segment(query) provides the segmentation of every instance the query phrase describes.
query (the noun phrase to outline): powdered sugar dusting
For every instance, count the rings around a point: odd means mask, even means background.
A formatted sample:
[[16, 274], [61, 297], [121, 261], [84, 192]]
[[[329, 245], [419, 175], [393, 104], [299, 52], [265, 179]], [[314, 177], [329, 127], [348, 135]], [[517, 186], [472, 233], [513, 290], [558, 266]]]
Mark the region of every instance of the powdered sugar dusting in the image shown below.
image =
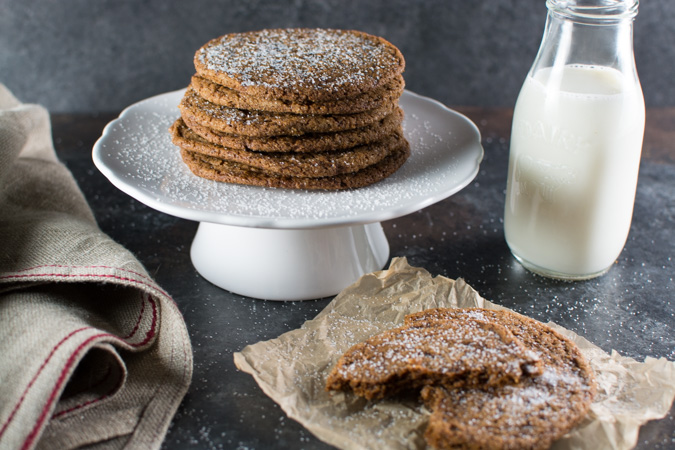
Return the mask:
[[197, 52], [196, 59], [208, 70], [235, 80], [241, 87], [254, 86], [298, 92], [304, 89], [323, 91], [328, 94], [338, 92], [349, 86], [375, 86], [383, 75], [389, 77], [402, 71], [402, 59], [399, 53], [378, 39], [369, 37], [362, 33], [322, 29], [273, 29], [255, 32], [230, 34], [210, 42]]
[[[529, 433], [536, 433], [538, 422], [542, 421], [545, 428], [549, 428], [553, 424], [571, 421], [570, 417], [576, 417], [575, 409], [583, 410], [584, 406], [581, 401], [588, 395], [589, 387], [577, 373], [560, 368], [546, 367], [541, 376], [526, 379], [519, 385], [506, 385], [492, 389], [467, 389], [445, 392], [448, 409], [458, 422], [472, 418], [474, 427], [478, 429], [484, 428], [489, 433], [500, 435], [516, 434], [527, 439]], [[535, 434], [530, 438], [535, 439], [542, 437]]]
[[538, 360], [504, 328], [495, 324], [470, 320], [448, 321], [443, 326], [425, 327], [404, 327], [379, 334], [349, 351], [343, 364], [337, 367], [336, 375], [345, 380], [353, 387], [355, 382], [362, 382], [369, 389], [393, 379], [404, 378], [414, 383], [434, 381], [449, 385], [493, 384], [518, 381], [522, 375], [522, 366], [535, 364]]
[[237, 225], [279, 228], [311, 228], [353, 223], [365, 223], [391, 219], [417, 210], [450, 196], [468, 184], [477, 173], [482, 154], [478, 132], [473, 123], [432, 101], [406, 91], [399, 102], [406, 115], [403, 125], [405, 135], [411, 145], [411, 156], [399, 170], [387, 179], [370, 186], [354, 190], [329, 192], [279, 189], [234, 185], [207, 180], [193, 175], [181, 160], [178, 148], [171, 143], [168, 129], [179, 114], [177, 107], [184, 92], [177, 91], [146, 100], [128, 108], [119, 119], [109, 125], [94, 149], [94, 159], [100, 169], [117, 187], [145, 204], [163, 212], [187, 219]]

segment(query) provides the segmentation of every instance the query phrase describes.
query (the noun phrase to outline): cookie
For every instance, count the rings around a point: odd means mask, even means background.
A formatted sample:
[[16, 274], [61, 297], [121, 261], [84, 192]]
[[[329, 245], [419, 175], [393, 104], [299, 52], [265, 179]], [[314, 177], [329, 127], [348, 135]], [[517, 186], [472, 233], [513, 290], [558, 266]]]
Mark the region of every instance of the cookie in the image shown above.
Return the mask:
[[351, 114], [379, 108], [385, 104], [397, 101], [403, 92], [405, 83], [402, 76], [394, 77], [385, 84], [367, 92], [351, 97], [338, 98], [334, 100], [319, 102], [294, 103], [277, 99], [268, 99], [249, 96], [241, 92], [215, 83], [198, 75], [193, 75], [190, 85], [201, 97], [215, 104], [240, 109], [300, 114]]
[[393, 113], [374, 123], [367, 126], [339, 132], [327, 133], [308, 133], [297, 136], [272, 136], [259, 138], [222, 132], [208, 128], [193, 120], [188, 116], [183, 119], [186, 125], [193, 131], [206, 140], [214, 144], [234, 149], [264, 152], [319, 152], [341, 150], [379, 141], [401, 128], [403, 117], [403, 112], [402, 108], [397, 108]]
[[288, 101], [294, 103], [321, 102], [354, 97], [378, 88], [403, 72], [405, 65], [403, 55], [394, 45], [382, 38], [358, 31], [326, 29], [297, 29], [273, 29], [229, 34], [213, 39], [197, 50], [194, 56], [194, 65], [199, 75], [218, 84], [252, 97]]
[[393, 149], [389, 155], [379, 162], [356, 172], [324, 177], [296, 177], [269, 173], [244, 165], [219, 159], [207, 157], [181, 148], [181, 156], [188, 167], [195, 175], [212, 180], [237, 184], [280, 188], [318, 190], [340, 190], [364, 187], [383, 180], [400, 168], [409, 156], [410, 152], [408, 143], [404, 138], [398, 147]]
[[582, 373], [590, 372], [590, 367], [574, 343], [547, 325], [525, 316], [506, 310], [491, 310], [480, 308], [438, 308], [407, 315], [404, 320], [404, 324], [408, 326], [427, 326], [442, 325], [448, 321], [469, 319], [490, 322], [498, 323], [508, 328], [514, 336], [523, 342], [525, 346], [544, 356], [544, 360], [557, 365], [559, 361], [570, 360], [570, 364], [576, 365]]
[[392, 149], [400, 146], [403, 139], [402, 130], [384, 138], [380, 141], [346, 150], [338, 151], [311, 153], [294, 153], [286, 152], [280, 153], [260, 152], [232, 149], [212, 144], [190, 130], [179, 118], [171, 127], [172, 143], [186, 150], [204, 155], [203, 160], [215, 166], [221, 163], [217, 159], [225, 160], [238, 163], [270, 173], [295, 177], [324, 177], [354, 172], [381, 161], [390, 153]]
[[399, 50], [384, 39], [357, 31], [321, 29], [274, 29], [224, 35], [208, 42], [194, 54], [195, 73], [179, 105], [181, 117], [171, 128], [172, 140], [180, 149], [183, 160], [194, 174], [212, 180], [249, 185], [285, 188], [334, 190], [363, 187], [381, 180], [398, 170], [410, 155], [410, 148], [402, 133], [403, 112], [397, 104], [405, 85], [402, 75], [406, 63]]
[[376, 122], [393, 113], [398, 107], [398, 103], [388, 103], [379, 108], [359, 113], [342, 115], [306, 115], [286, 113], [276, 113], [252, 110], [242, 110], [214, 104], [202, 98], [193, 89], [188, 88], [179, 105], [182, 117], [187, 121], [196, 122], [208, 128], [227, 133], [256, 137], [264, 137], [277, 135], [296, 136], [308, 133], [324, 133], [341, 131], [363, 127]]
[[431, 326], [405, 326], [386, 331], [352, 347], [342, 356], [327, 378], [326, 386], [327, 390], [350, 390], [355, 394], [370, 400], [383, 398], [404, 391], [414, 391], [424, 386], [433, 385], [443, 386], [450, 389], [467, 386], [497, 386], [516, 383], [523, 377], [540, 372], [539, 361], [536, 355], [515, 338], [507, 328], [498, 324], [468, 319], [449, 321]]
[[425, 435], [427, 442], [435, 448], [505, 448], [510, 449], [533, 448], [548, 448], [581, 421], [588, 411], [596, 390], [593, 372], [588, 363], [573, 342], [546, 325], [529, 318], [511, 312], [476, 309], [442, 309], [426, 311], [406, 317], [406, 325], [427, 327], [442, 326], [447, 322], [467, 319], [504, 325], [528, 348], [540, 356], [543, 371], [538, 375], [523, 377], [517, 384], [506, 384], [494, 387], [447, 389], [440, 386], [427, 386], [422, 389], [421, 396], [426, 406], [432, 411]]

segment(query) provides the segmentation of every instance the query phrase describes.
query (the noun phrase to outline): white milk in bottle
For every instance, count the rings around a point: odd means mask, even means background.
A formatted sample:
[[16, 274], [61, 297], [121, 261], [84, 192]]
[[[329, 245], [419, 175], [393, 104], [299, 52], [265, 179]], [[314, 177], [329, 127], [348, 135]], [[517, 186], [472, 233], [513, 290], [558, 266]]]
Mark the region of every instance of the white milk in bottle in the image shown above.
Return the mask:
[[645, 120], [644, 102], [633, 55], [633, 21], [637, 13], [639, 0], [546, 0], [548, 14], [540, 48], [523, 85], [514, 109], [504, 218], [505, 238], [514, 256], [527, 269], [545, 276], [567, 279], [586, 279], [602, 274], [610, 268], [624, 247], [632, 218]]
[[613, 68], [588, 65], [567, 65], [557, 70], [542, 68], [527, 76], [514, 110], [504, 222], [506, 241], [514, 254], [529, 270], [561, 278], [588, 278], [605, 272], [618, 257], [626, 241], [631, 222], [644, 127], [644, 102], [639, 84], [624, 79], [625, 75]]

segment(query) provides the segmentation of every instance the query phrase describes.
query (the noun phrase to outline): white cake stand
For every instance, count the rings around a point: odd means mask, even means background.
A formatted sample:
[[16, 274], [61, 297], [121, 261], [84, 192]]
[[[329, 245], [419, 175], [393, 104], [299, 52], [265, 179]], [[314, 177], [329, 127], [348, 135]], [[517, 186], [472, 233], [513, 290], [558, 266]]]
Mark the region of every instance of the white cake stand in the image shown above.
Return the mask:
[[152, 208], [171, 215], [200, 222], [191, 250], [191, 259], [197, 271], [210, 282], [224, 289], [249, 297], [273, 300], [306, 300], [334, 295], [366, 273], [382, 269], [389, 258], [389, 245], [379, 222], [411, 213], [453, 195], [471, 182], [478, 172], [483, 153], [478, 129], [469, 119], [436, 101], [405, 91], [399, 103], [405, 111], [404, 132], [411, 145], [411, 157], [398, 172], [383, 181], [361, 189], [335, 192], [278, 189], [234, 185], [215, 182], [194, 176], [181, 160], [178, 150], [171, 142], [168, 128], [179, 115], [177, 106], [184, 92], [179, 90], [146, 99], [125, 109], [118, 118], [108, 124], [93, 149], [93, 160], [98, 169], [120, 190]]

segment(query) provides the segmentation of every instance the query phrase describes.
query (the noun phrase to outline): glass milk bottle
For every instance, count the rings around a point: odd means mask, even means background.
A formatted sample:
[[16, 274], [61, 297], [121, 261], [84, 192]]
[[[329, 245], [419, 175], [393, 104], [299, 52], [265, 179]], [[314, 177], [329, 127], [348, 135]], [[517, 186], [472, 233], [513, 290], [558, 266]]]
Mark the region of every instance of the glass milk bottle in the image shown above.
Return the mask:
[[605, 273], [615, 261], [625, 245], [632, 217], [645, 121], [644, 101], [634, 62], [632, 28], [639, 0], [547, 0], [548, 15], [540, 49], [523, 85], [514, 110], [504, 220], [505, 238], [513, 254], [527, 269], [545, 276], [564, 279], [588, 279]]

